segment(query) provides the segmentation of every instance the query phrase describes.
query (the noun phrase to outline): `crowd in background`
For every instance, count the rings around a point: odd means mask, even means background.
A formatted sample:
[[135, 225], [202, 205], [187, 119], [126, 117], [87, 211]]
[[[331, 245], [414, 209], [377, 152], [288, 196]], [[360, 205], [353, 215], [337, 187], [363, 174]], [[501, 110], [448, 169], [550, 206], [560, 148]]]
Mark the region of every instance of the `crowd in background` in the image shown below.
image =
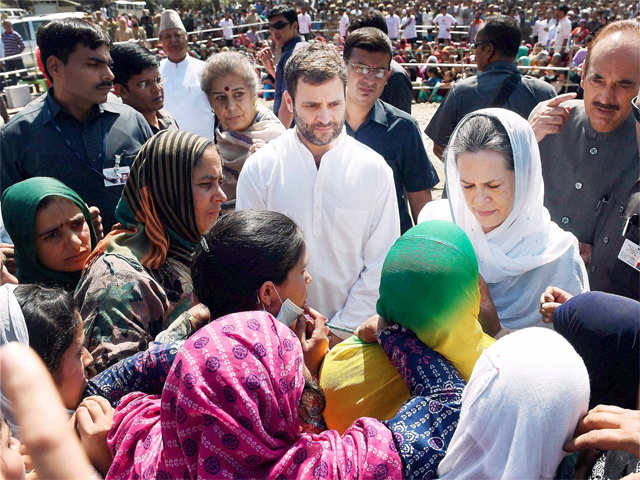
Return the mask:
[[[345, 14], [349, 22], [376, 9], [385, 16], [394, 48], [394, 59], [405, 67], [415, 88], [414, 102], [441, 102], [454, 82], [476, 74], [473, 47], [475, 36], [487, 17], [499, 13], [512, 16], [520, 26], [523, 36], [522, 46], [518, 54], [518, 65], [536, 67], [567, 67], [567, 69], [523, 69], [524, 73], [543, 79], [553, 85], [558, 93], [579, 92], [579, 79], [589, 43], [598, 30], [611, 21], [637, 18], [640, 14], [640, 8], [635, 1], [572, 3], [559, 16], [553, 2], [444, 2], [395, 2], [378, 4], [363, 2], [332, 3], [323, 1], [299, 7], [301, 33], [308, 39], [332, 42], [340, 48], [343, 43], [339, 25]], [[259, 50], [267, 45], [268, 37], [264, 29], [265, 13], [275, 4], [271, 2], [258, 2], [249, 8], [230, 4], [225, 13], [191, 9], [180, 12], [188, 32], [194, 32], [190, 54], [197, 58], [204, 60], [213, 54], [228, 48], [245, 52], [254, 58]], [[146, 38], [157, 38], [160, 16], [146, 13], [140, 19], [124, 17], [127, 27], [125, 35], [117, 20], [95, 12], [94, 19], [116, 41], [135, 39], [155, 47], [154, 42], [146, 42]], [[231, 31], [222, 25], [230, 20], [232, 26], [253, 25]], [[266, 90], [273, 86], [274, 79], [264, 76], [263, 85]], [[556, 36], [560, 22], [571, 25]], [[272, 98], [268, 92], [265, 99]]]
[[[514, 17], [523, 34], [522, 46], [518, 54], [518, 66], [539, 68], [523, 69], [524, 73], [543, 79], [553, 85], [558, 93], [579, 92], [579, 79], [589, 43], [598, 30], [611, 21], [636, 18], [640, 14], [637, 2], [574, 2], [560, 14], [552, 2], [456, 2], [395, 2], [375, 4], [366, 2], [336, 2], [320, 1], [298, 6], [301, 33], [307, 40], [316, 39], [341, 47], [346, 25], [376, 9], [385, 16], [394, 49], [394, 59], [405, 67], [414, 88], [414, 102], [441, 102], [453, 84], [476, 73], [473, 47], [475, 36], [487, 17], [499, 12]], [[178, 10], [189, 35], [191, 56], [203, 60], [220, 51], [230, 49], [244, 52], [255, 59], [259, 51], [267, 46], [272, 46], [265, 26], [266, 14], [276, 3], [269, 1], [250, 5], [232, 4], [217, 12], [210, 8]], [[105, 7], [84, 17], [100, 26], [114, 42], [136, 41], [165, 55], [157, 41], [160, 13], [146, 10], [140, 15], [118, 15], [113, 8]], [[0, 49], [0, 57], [18, 54], [23, 50], [4, 32], [3, 39], [7, 44], [4, 54]], [[264, 89], [271, 90], [275, 80], [265, 73], [261, 80]], [[20, 61], [9, 60], [4, 69], [20, 68]], [[273, 94], [266, 92], [265, 99], [271, 99]]]

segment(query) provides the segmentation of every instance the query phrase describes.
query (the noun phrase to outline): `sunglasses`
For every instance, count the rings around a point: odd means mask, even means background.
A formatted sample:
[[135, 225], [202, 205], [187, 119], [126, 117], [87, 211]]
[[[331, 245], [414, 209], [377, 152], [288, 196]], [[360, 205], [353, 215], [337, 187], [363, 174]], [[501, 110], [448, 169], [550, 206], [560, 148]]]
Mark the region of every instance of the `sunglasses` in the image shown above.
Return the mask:
[[269, 29], [280, 30], [284, 28], [291, 23], [283, 21], [280, 21], [274, 24], [269, 24]]
[[352, 67], [354, 71], [358, 74], [366, 76], [371, 72], [373, 72], [374, 76], [379, 79], [383, 79], [389, 70], [385, 68], [375, 68], [367, 65], [355, 63], [348, 62], [348, 65]]
[[637, 96], [633, 98], [631, 102], [632, 104], [633, 111], [636, 121], [640, 123], [640, 106], [639, 104], [640, 100], [640, 96]]

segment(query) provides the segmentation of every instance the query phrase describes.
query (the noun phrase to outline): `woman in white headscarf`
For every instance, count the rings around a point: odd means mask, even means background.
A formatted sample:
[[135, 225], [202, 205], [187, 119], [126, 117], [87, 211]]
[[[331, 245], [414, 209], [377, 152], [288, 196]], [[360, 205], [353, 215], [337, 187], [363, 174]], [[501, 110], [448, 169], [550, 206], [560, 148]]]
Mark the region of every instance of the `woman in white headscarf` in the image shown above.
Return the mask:
[[488, 286], [501, 326], [512, 329], [543, 325], [537, 300], [548, 285], [558, 285], [575, 295], [589, 290], [588, 278], [584, 264], [579, 254], [578, 242], [574, 235], [563, 230], [551, 220], [548, 210], [544, 206], [544, 187], [538, 146], [533, 132], [527, 121], [515, 113], [504, 109], [483, 109], [465, 116], [458, 125], [449, 142], [445, 166], [449, 199], [428, 203], [419, 216], [419, 222], [434, 219], [448, 219], [460, 226], [471, 240], [479, 263], [479, 271]]
[[557, 468], [566, 453], [562, 448], [573, 436], [578, 422], [587, 412], [590, 392], [588, 374], [582, 359], [562, 336], [548, 329], [528, 328], [506, 336], [484, 351], [476, 363], [469, 381], [463, 392], [460, 419], [445, 456], [437, 469], [440, 479], [552, 479]]

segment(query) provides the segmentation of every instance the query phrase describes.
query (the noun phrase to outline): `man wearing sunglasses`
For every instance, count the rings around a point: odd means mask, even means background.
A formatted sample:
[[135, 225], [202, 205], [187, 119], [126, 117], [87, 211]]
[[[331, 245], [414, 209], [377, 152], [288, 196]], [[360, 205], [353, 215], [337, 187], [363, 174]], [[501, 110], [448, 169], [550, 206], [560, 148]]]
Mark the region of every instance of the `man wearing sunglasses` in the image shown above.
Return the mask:
[[581, 84], [584, 90], [584, 100], [571, 100], [572, 94], [563, 95], [539, 105], [532, 113], [529, 119], [539, 144], [545, 192], [545, 204], [552, 218], [560, 227], [573, 233], [579, 240], [581, 254], [586, 263], [591, 289], [615, 293], [640, 299], [637, 264], [638, 236], [638, 179], [640, 175], [640, 164], [636, 139], [637, 127], [633, 112], [636, 104], [632, 102], [640, 87], [640, 24], [631, 20], [611, 22], [599, 31], [594, 39], [584, 64]]
[[259, 52], [258, 57], [269, 74], [275, 79], [274, 111], [287, 129], [291, 124], [293, 117], [282, 103], [282, 97], [286, 87], [284, 75], [284, 67], [297, 45], [305, 40], [298, 34], [298, 20], [297, 13], [294, 7], [286, 5], [279, 5], [269, 11], [267, 16], [269, 23], [269, 28], [273, 41], [277, 47], [281, 48], [281, 54], [275, 69], [274, 68], [274, 58], [270, 49], [266, 48]]
[[[370, 147], [382, 156], [393, 171], [399, 210], [401, 234], [413, 226], [412, 219], [417, 220], [418, 215], [424, 205], [431, 200], [431, 190], [440, 180], [427, 155], [418, 124], [410, 115], [384, 102], [379, 98], [391, 73], [389, 67], [392, 54], [392, 46], [388, 36], [378, 28], [364, 27], [350, 33], [345, 43], [343, 55], [347, 68], [346, 111], [346, 129], [348, 134]], [[412, 211], [410, 215], [407, 203]]]
[[442, 160], [445, 146], [459, 121], [467, 114], [483, 108], [494, 107], [506, 108], [517, 113], [526, 118], [539, 102], [553, 98], [556, 94], [555, 89], [549, 84], [541, 80], [528, 76], [521, 76], [516, 65], [516, 55], [521, 42], [521, 31], [514, 19], [503, 14], [488, 18], [485, 24], [478, 32], [475, 39], [475, 54], [478, 74], [454, 84], [424, 131], [434, 142], [434, 153]]
[[164, 95], [158, 57], [143, 46], [132, 42], [122, 42], [113, 46], [110, 51], [112, 62], [111, 69], [114, 75], [113, 81], [115, 93], [122, 99], [123, 103], [132, 107], [144, 116], [154, 134], [166, 129], [177, 130], [178, 126], [175, 120], [167, 111], [163, 109]]

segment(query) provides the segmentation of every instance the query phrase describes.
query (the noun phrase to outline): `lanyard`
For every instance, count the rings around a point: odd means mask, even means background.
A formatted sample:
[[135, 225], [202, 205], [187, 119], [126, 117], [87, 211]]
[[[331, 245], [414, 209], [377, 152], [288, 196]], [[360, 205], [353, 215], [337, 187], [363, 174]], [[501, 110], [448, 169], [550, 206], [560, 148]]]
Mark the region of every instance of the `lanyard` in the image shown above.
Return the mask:
[[[77, 152], [56, 121], [52, 113], [49, 103], [49, 98], [46, 98], [45, 102], [50, 120], [53, 125], [77, 161], [86, 165], [87, 167], [106, 179], [103, 173], [92, 166], [90, 161], [88, 158], [81, 155]], [[102, 127], [102, 163], [106, 157], [106, 149], [107, 131]], [[117, 164], [115, 165], [116, 173], [119, 167], [119, 158], [117, 158]]]

